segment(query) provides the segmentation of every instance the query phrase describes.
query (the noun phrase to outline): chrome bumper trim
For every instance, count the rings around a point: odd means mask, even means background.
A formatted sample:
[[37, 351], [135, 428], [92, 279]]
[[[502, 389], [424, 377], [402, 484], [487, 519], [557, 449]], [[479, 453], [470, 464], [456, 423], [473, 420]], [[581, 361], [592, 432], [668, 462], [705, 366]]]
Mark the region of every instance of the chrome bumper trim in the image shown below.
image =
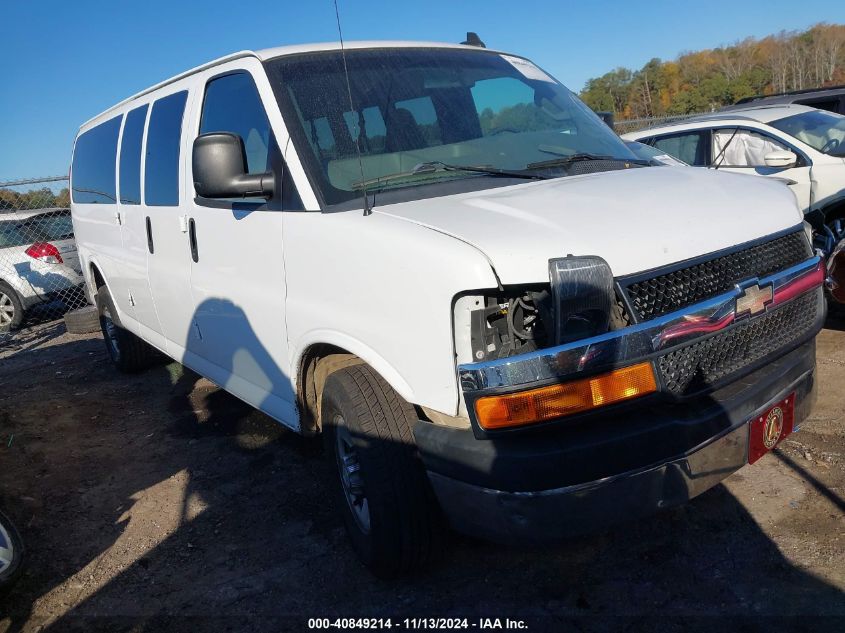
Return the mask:
[[[792, 392], [799, 393], [795, 411], [796, 432], [808, 417], [817, 393], [811, 382], [813, 372], [809, 371], [783, 389], [739, 423], [722, 433], [703, 442], [686, 453], [646, 467], [575, 485], [524, 492], [502, 490], [476, 485], [429, 471], [428, 476], [441, 507], [454, 528], [464, 533], [500, 542], [541, 543], [605, 529], [614, 525], [649, 515], [659, 510], [684, 504], [717, 484], [747, 464], [750, 421]], [[802, 393], [802, 385], [809, 386]]]
[[[824, 280], [825, 271], [821, 258], [817, 256], [762, 279], [753, 278], [736, 285], [734, 289], [711, 299], [649, 321], [580, 341], [497, 360], [459, 365], [458, 370], [461, 387], [464, 393], [497, 388], [520, 387], [543, 381], [575, 377], [584, 372], [628, 364], [647, 358], [656, 353], [662, 353], [697, 338], [720, 331], [741, 320], [754, 319], [765, 314], [768, 309], [785, 304], [801, 294], [821, 286]], [[737, 314], [737, 300], [745, 294], [745, 290], [755, 284], [760, 288], [772, 287], [772, 299], [758, 315]]]

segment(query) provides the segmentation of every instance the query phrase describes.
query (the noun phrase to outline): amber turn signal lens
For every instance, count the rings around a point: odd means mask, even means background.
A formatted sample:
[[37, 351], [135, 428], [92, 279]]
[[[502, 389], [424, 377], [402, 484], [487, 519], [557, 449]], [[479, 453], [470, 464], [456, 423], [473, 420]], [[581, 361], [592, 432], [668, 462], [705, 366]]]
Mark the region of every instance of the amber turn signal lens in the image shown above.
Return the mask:
[[584, 379], [510, 394], [481, 397], [474, 403], [478, 423], [484, 429], [491, 430], [535, 423], [578, 413], [655, 392], [657, 388], [652, 365], [646, 362]]

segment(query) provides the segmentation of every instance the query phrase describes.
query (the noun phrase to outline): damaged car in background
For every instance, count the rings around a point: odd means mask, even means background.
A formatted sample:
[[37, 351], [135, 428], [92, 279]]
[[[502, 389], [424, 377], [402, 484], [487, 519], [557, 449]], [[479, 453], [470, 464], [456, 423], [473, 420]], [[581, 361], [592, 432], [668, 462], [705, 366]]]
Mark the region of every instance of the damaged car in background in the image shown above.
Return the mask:
[[791, 188], [814, 231], [814, 246], [826, 257], [829, 295], [837, 309], [845, 298], [845, 170], [845, 116], [805, 105], [761, 102], [728, 109], [622, 135], [630, 143], [641, 142], [655, 151], [669, 154], [694, 166], [707, 167], [715, 170], [760, 176], [784, 182]]

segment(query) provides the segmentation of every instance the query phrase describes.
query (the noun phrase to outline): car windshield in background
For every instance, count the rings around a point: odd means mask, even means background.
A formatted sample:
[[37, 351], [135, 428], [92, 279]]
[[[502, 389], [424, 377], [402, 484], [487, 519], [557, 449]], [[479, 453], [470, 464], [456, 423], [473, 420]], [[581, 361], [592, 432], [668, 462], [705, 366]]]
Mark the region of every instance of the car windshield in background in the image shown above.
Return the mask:
[[0, 248], [26, 246], [36, 242], [65, 240], [74, 238], [71, 216], [68, 212], [51, 212], [29, 218], [25, 220], [0, 220]]
[[[313, 184], [318, 186], [325, 204], [331, 205], [360, 199], [362, 188], [372, 192], [414, 187], [416, 198], [440, 195], [426, 186], [448, 181], [472, 179], [482, 188], [514, 183], [511, 179], [537, 177], [538, 166], [552, 159], [586, 155], [630, 161], [637, 159], [618, 137], [570, 91], [528, 60], [482, 51], [402, 48], [354, 50], [345, 52], [350, 82], [347, 86], [342, 54], [334, 51], [279, 57], [266, 63], [281, 108], [289, 121], [299, 121], [290, 130]], [[573, 163], [563, 162], [542, 175], [567, 176]], [[580, 159], [577, 174], [589, 171]]]
[[796, 138], [817, 150], [835, 156], [845, 156], [845, 116], [820, 110], [815, 110], [773, 121], [768, 123], [773, 127], [782, 131]]

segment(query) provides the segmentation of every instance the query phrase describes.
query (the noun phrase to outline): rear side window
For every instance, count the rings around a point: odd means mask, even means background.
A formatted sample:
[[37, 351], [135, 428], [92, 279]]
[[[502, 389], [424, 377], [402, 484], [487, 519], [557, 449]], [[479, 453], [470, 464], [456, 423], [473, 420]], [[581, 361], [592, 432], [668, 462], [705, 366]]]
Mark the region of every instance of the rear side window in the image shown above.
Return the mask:
[[177, 206], [179, 202], [179, 164], [182, 122], [187, 95], [187, 91], [182, 91], [157, 100], [153, 104], [147, 133], [144, 190], [144, 201], [147, 206]]
[[239, 135], [244, 143], [248, 166], [248, 173], [253, 174], [266, 172], [271, 168], [268, 161], [271, 136], [270, 125], [252, 77], [248, 73], [240, 72], [215, 79], [209, 82], [206, 91], [199, 134], [215, 132], [227, 132]]
[[72, 198], [75, 203], [111, 204], [116, 202], [116, 192], [115, 171], [118, 136], [122, 117], [118, 116], [87, 131], [78, 137], [75, 147], [72, 165]]
[[133, 110], [126, 116], [120, 150], [119, 181], [120, 202], [126, 204], [141, 204], [141, 189], [140, 180], [142, 141], [144, 128], [148, 106], [146, 105]]

